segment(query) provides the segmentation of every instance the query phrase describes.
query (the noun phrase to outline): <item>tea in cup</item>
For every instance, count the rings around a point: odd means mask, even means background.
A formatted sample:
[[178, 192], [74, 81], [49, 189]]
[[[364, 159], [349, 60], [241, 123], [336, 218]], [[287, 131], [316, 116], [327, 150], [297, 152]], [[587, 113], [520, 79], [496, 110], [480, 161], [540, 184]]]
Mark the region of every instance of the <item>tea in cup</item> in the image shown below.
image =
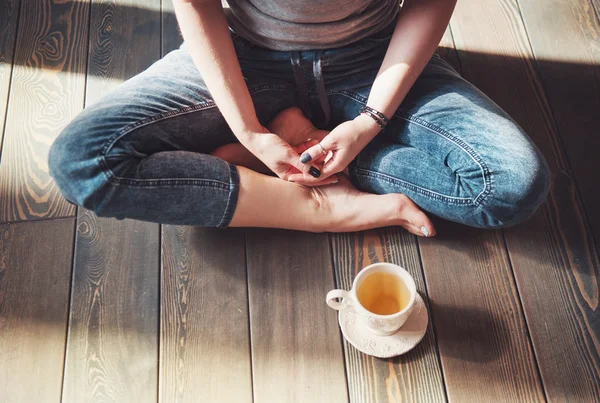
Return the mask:
[[354, 280], [350, 291], [338, 289], [332, 290], [327, 294], [326, 301], [331, 308], [341, 310], [352, 306], [366, 327], [374, 334], [380, 336], [388, 336], [397, 332], [407, 320], [414, 306], [417, 292], [414, 280], [410, 274], [400, 266], [389, 263], [376, 263], [366, 267], [360, 271]]

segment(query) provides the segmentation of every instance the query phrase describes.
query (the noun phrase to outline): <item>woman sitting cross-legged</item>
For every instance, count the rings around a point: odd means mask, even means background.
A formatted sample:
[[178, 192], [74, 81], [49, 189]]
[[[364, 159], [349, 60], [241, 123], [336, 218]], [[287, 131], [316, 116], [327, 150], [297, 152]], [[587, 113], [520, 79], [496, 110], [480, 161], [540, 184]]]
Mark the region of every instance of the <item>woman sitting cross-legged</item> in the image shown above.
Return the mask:
[[399, 0], [325, 1], [291, 0], [229, 0], [230, 9], [223, 10], [220, 0], [173, 0], [184, 41], [183, 45], [87, 108], [68, 125], [54, 143], [49, 156], [50, 171], [63, 195], [70, 201], [94, 211], [97, 215], [173, 224], [226, 227], [272, 227], [312, 231], [354, 231], [397, 224], [420, 236], [434, 236], [435, 230], [425, 212], [473, 227], [496, 228], [514, 225], [529, 218], [546, 198], [550, 181], [549, 168], [536, 146], [506, 113], [434, 53], [454, 9], [455, 0], [405, 0], [401, 8]]

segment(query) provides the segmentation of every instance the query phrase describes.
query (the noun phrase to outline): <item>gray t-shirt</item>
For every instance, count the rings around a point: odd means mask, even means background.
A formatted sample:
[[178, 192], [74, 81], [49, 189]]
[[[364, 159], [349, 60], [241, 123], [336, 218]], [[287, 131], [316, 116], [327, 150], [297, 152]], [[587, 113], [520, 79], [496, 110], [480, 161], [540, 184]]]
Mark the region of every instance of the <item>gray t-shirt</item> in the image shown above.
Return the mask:
[[230, 8], [225, 10], [230, 27], [238, 34], [249, 41], [263, 47], [281, 51], [323, 49], [344, 46], [375, 33], [390, 24], [396, 16], [400, 8], [401, 0], [226, 0]]

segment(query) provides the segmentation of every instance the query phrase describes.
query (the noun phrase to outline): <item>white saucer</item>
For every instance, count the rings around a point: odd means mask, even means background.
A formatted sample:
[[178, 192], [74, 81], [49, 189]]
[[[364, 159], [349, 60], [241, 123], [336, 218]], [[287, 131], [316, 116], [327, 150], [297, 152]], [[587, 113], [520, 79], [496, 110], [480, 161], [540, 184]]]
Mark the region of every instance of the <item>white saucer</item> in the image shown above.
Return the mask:
[[352, 306], [339, 311], [339, 323], [343, 334], [347, 341], [361, 352], [380, 358], [388, 358], [400, 355], [409, 351], [417, 345], [423, 338], [427, 329], [428, 319], [428, 313], [424, 302], [421, 296], [417, 292], [414, 309], [408, 319], [398, 332], [389, 336], [378, 336], [369, 331], [359, 318], [358, 315]]

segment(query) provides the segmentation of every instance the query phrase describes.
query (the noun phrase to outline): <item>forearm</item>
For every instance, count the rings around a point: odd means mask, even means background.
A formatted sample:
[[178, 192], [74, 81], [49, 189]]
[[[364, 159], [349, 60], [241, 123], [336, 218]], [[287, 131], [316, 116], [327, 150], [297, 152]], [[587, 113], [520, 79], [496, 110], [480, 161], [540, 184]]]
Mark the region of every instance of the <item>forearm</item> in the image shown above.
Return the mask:
[[174, 0], [174, 10], [182, 32], [183, 37], [187, 43], [190, 54], [217, 106], [232, 130], [242, 144], [246, 145], [250, 139], [250, 133], [263, 130], [257, 119], [253, 103], [243, 77], [231, 38], [220, 0]]
[[393, 115], [435, 51], [441, 39], [448, 24], [457, 0], [405, 0], [405, 4], [402, 10], [388, 49], [381, 67], [371, 89], [367, 105], [381, 112], [389, 118]]

